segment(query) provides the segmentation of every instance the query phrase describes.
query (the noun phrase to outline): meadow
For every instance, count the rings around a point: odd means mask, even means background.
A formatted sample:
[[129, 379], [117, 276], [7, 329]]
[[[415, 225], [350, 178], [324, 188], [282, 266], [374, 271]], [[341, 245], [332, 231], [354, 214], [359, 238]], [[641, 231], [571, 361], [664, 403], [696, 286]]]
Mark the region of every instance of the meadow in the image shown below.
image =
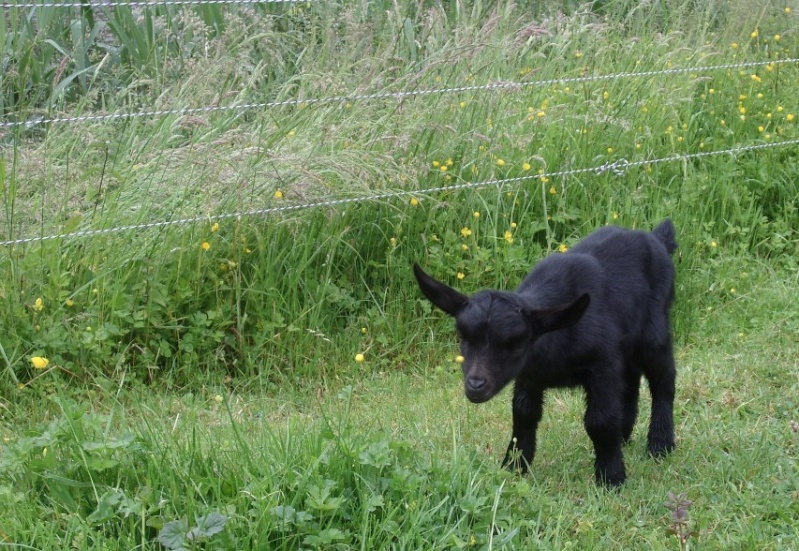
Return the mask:
[[[3, 190], [0, 224], [0, 547], [27, 549], [724, 549], [799, 550], [799, 311], [794, 300], [799, 278], [799, 5], [792, 1], [695, 0], [572, 2], [321, 0], [305, 3], [28, 7], [5, 4], [0, 24], [0, 178]], [[673, 312], [678, 371], [675, 453], [657, 463], [644, 452], [648, 402], [625, 454], [629, 480], [618, 492], [594, 486], [590, 442], [582, 426], [583, 400], [578, 392], [549, 392], [532, 473], [522, 478], [498, 467], [510, 433], [509, 392], [477, 407], [463, 397], [452, 322], [421, 298], [410, 269], [413, 262], [463, 291], [514, 287], [538, 259], [564, 250], [605, 223], [648, 230], [666, 216], [678, 227], [677, 300]]]

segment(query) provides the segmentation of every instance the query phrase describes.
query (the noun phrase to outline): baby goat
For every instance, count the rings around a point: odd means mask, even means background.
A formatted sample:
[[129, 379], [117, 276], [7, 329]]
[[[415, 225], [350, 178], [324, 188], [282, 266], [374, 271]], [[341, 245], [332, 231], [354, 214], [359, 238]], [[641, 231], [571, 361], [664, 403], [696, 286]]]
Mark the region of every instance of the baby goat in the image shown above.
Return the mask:
[[638, 412], [639, 389], [642, 374], [646, 377], [653, 400], [648, 437], [648, 452], [658, 458], [674, 449], [673, 404], [675, 393], [675, 369], [668, 312], [674, 296], [674, 266], [670, 256], [677, 248], [673, 223], [667, 218], [650, 233], [607, 226], [599, 229], [564, 254], [552, 254], [539, 262], [514, 292], [483, 290], [469, 297], [427, 275], [416, 263], [413, 269], [422, 292], [434, 305], [455, 318], [461, 347], [465, 394], [474, 404], [488, 401], [514, 379], [512, 436], [503, 465], [526, 472], [536, 452], [536, 430], [541, 418], [545, 389], [582, 386], [586, 395], [585, 428], [595, 448], [595, 480], [613, 487], [622, 484], [626, 477], [621, 445], [630, 438]]

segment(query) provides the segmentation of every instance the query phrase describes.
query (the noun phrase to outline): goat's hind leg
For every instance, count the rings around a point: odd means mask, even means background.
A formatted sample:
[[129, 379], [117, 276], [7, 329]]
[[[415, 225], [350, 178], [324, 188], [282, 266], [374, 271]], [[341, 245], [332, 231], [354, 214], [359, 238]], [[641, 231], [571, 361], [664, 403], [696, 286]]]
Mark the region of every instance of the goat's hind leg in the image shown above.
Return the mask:
[[624, 381], [624, 387], [622, 395], [622, 441], [626, 444], [630, 439], [637, 419], [639, 408], [639, 401], [640, 385], [642, 373], [638, 368], [628, 364], [625, 374]]
[[595, 475], [597, 482], [613, 487], [621, 485], [626, 479], [622, 450], [622, 402], [621, 398], [622, 382], [615, 377], [605, 377], [600, 380], [593, 380], [585, 386], [587, 401], [587, 407], [584, 420], [586, 430], [594, 446], [595, 452]]
[[675, 395], [676, 372], [671, 342], [669, 341], [659, 349], [657, 354], [653, 354], [648, 360], [644, 373], [647, 378], [652, 398], [652, 408], [648, 436], [648, 452], [655, 457], [663, 457], [675, 448], [673, 406]]

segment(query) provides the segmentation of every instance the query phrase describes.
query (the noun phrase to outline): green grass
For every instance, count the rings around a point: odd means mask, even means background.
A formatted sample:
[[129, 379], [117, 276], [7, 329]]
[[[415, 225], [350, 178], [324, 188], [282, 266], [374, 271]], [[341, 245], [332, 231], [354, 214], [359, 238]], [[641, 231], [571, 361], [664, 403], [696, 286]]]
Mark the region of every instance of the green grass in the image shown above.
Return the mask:
[[[782, 315], [759, 312], [760, 331], [729, 335], [679, 349], [680, 381], [676, 410], [678, 449], [658, 464], [645, 453], [645, 416], [625, 452], [630, 481], [614, 493], [594, 485], [590, 443], [581, 426], [582, 400], [577, 392], [551, 391], [540, 433], [539, 453], [530, 477], [513, 476], [498, 468], [509, 431], [508, 393], [486, 405], [474, 406], [464, 401], [453, 361], [439, 371], [420, 366], [411, 373], [367, 371], [266, 395], [238, 385], [159, 393], [143, 389], [105, 388], [67, 394], [46, 384], [6, 406], [17, 427], [6, 426], [0, 492], [8, 508], [2, 531], [7, 542], [31, 542], [38, 548], [73, 545], [77, 547], [155, 548], [154, 540], [167, 523], [218, 514], [227, 518], [221, 533], [209, 536], [209, 545], [225, 548], [370, 548], [499, 548], [586, 549], [602, 547], [677, 549], [680, 544], [667, 531], [671, 523], [665, 504], [669, 492], [684, 493], [694, 503], [688, 508], [689, 546], [707, 549], [792, 549], [799, 543], [796, 410], [799, 385], [795, 375], [796, 339], [784, 334]], [[789, 288], [778, 286], [762, 292], [764, 302], [789, 300]], [[736, 303], [726, 315], [741, 315], [749, 309]]]
[[[318, 2], [300, 6], [165, 8], [154, 10], [6, 10], [0, 29], [0, 109], [4, 121], [280, 101], [294, 102], [280, 107], [2, 128], [0, 239], [9, 240], [190, 218], [203, 221], [0, 247], [0, 511], [0, 544], [52, 548], [308, 548], [628, 548], [789, 549], [797, 547], [797, 314], [790, 306], [799, 280], [799, 156], [796, 145], [658, 163], [647, 161], [799, 139], [799, 71], [797, 63], [405, 97], [312, 103], [319, 98], [790, 59], [799, 57], [799, 5], [779, 2], [659, 2], [606, 1], [590, 7], [564, 0], [558, 7], [479, 2]], [[580, 394], [551, 392], [533, 474], [519, 479], [497, 469], [510, 429], [506, 397], [476, 408], [464, 401], [453, 361], [456, 345], [450, 321], [420, 298], [409, 267], [414, 261], [468, 293], [487, 286], [512, 289], [536, 261], [607, 223], [649, 229], [666, 215], [674, 219], [680, 244], [674, 324], [679, 368], [676, 453], [659, 465], [643, 453], [644, 419], [626, 453], [630, 482], [617, 494], [593, 486], [590, 445], [581, 425]], [[398, 190], [398, 197], [240, 218], [219, 215], [385, 193]], [[669, 534], [668, 492], [687, 495], [687, 543]], [[552, 172], [593, 168], [622, 159], [637, 163], [622, 174], [585, 171], [558, 178]], [[433, 188], [519, 177], [513, 183], [420, 193]], [[36, 369], [32, 357], [48, 358], [47, 368]]]

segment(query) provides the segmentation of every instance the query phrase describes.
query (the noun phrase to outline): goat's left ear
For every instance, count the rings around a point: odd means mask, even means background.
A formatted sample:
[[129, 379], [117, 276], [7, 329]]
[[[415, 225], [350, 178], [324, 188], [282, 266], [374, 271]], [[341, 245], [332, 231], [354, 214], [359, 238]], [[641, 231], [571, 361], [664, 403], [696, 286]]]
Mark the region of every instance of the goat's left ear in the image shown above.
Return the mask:
[[461, 311], [468, 301], [468, 297], [425, 273], [418, 264], [414, 263], [413, 270], [419, 286], [423, 294], [436, 306], [451, 316], [456, 316]]
[[535, 331], [540, 334], [566, 328], [576, 324], [582, 317], [590, 303], [590, 295], [587, 292], [571, 303], [550, 308], [528, 311], [527, 314], [532, 322]]

